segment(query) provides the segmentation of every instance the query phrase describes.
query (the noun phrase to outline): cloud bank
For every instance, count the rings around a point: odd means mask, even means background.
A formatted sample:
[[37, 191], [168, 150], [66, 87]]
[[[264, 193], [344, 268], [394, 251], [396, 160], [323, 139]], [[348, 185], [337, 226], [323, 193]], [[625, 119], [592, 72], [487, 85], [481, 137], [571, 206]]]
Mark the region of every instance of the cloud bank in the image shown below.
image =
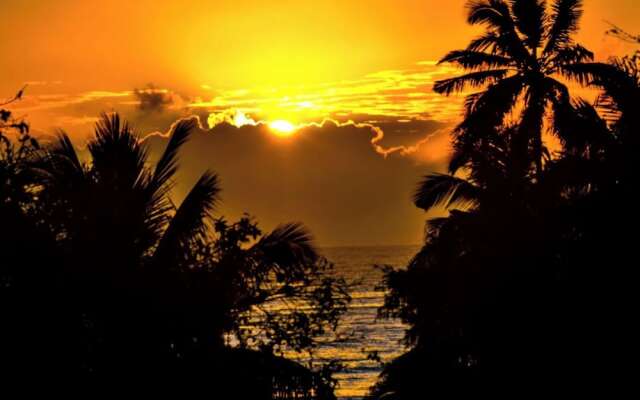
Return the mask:
[[[181, 170], [175, 190], [178, 202], [205, 169], [213, 170], [220, 175], [223, 187], [223, 201], [219, 212], [230, 217], [237, 217], [245, 212], [255, 215], [266, 229], [287, 221], [301, 221], [311, 228], [321, 245], [338, 245], [413, 244], [421, 241], [424, 215], [411, 204], [411, 195], [420, 176], [429, 171], [442, 168], [444, 161], [442, 157], [433, 159], [408, 156], [411, 146], [403, 146], [404, 151], [396, 150], [383, 154], [377, 149], [384, 140], [381, 129], [371, 125], [355, 123], [342, 123], [330, 120], [301, 127], [293, 136], [284, 138], [276, 136], [265, 123], [248, 124], [238, 127], [224, 121], [209, 128], [196, 116], [198, 127], [181, 152]], [[413, 153], [441, 153], [443, 149], [431, 148], [428, 138], [434, 138], [445, 133], [434, 130], [421, 136], [423, 142], [414, 144]], [[158, 156], [166, 144], [168, 133], [155, 133], [144, 138], [154, 156]]]
[[[132, 123], [157, 156], [166, 143], [166, 134], [177, 120], [196, 117], [199, 127], [181, 154], [182, 171], [177, 180], [176, 201], [181, 198], [204, 170], [210, 169], [220, 174], [225, 197], [219, 213], [235, 218], [246, 212], [256, 216], [266, 230], [286, 221], [301, 221], [308, 225], [322, 245], [403, 244], [420, 243], [425, 216], [411, 204], [411, 195], [421, 175], [436, 170], [444, 170], [450, 147], [448, 132], [459, 113], [458, 99], [445, 99], [431, 92], [433, 81], [452, 73], [451, 68], [426, 62], [405, 70], [386, 71], [368, 75], [360, 79], [309, 86], [244, 90], [222, 90], [203, 85], [198, 93], [185, 94], [161, 87], [150, 87], [140, 90], [97, 90], [73, 94], [64, 82], [34, 85], [16, 111], [26, 116], [40, 134], [50, 133], [49, 127], [60, 127], [67, 130], [78, 146], [82, 147], [100, 113], [116, 111]], [[277, 136], [269, 126], [279, 120], [296, 127], [295, 133], [288, 137]]]

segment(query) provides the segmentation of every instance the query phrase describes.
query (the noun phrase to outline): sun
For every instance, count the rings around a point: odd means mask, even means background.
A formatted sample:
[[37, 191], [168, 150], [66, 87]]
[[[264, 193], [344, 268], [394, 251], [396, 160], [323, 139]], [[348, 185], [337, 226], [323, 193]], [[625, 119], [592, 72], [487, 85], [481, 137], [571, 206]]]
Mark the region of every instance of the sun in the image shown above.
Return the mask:
[[269, 126], [272, 131], [279, 136], [283, 136], [284, 137], [292, 135], [297, 128], [290, 122], [285, 120], [276, 120], [269, 123]]

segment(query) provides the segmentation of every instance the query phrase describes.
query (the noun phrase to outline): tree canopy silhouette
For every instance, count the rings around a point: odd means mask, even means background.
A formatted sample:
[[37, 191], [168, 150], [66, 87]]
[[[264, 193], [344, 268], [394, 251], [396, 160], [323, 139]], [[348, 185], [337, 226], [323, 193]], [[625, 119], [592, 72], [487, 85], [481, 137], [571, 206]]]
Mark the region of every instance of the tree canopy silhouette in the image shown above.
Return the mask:
[[[217, 175], [205, 171], [180, 204], [175, 206], [170, 196], [177, 172], [179, 148], [188, 140], [194, 123], [181, 120], [172, 130], [169, 142], [154, 166], [149, 163], [148, 152], [131, 127], [116, 114], [103, 114], [87, 147], [88, 160], [84, 162], [67, 134], [60, 131], [56, 141], [15, 162], [13, 142], [5, 141], [8, 156], [2, 159], [3, 170], [13, 167], [10, 180], [3, 178], [3, 204], [18, 199], [10, 190], [24, 192], [26, 198], [6, 213], [23, 219], [13, 221], [1, 231], [6, 234], [24, 226], [47, 237], [27, 242], [21, 237], [3, 240], [3, 251], [21, 243], [42, 253], [37, 271], [48, 270], [42, 277], [18, 263], [3, 271], [3, 279], [10, 283], [2, 290], [15, 312], [15, 322], [25, 317], [39, 324], [48, 321], [47, 340], [37, 337], [35, 326], [14, 325], [11, 343], [16, 353], [13, 361], [28, 353], [26, 365], [13, 371], [31, 372], [28, 363], [37, 362], [57, 375], [92, 380], [171, 377], [181, 382], [207, 376], [217, 382], [216, 392], [256, 398], [332, 398], [333, 382], [325, 370], [313, 371], [279, 356], [286, 350], [314, 352], [316, 337], [334, 332], [349, 300], [346, 282], [330, 275], [331, 264], [319, 255], [305, 226], [294, 223], [284, 224], [264, 234], [250, 216], [233, 223], [214, 216], [220, 190]], [[285, 304], [282, 312], [271, 312], [266, 306], [275, 302]], [[25, 330], [36, 336], [35, 343], [19, 339]], [[234, 349], [227, 345], [229, 335], [235, 335], [239, 345]], [[21, 138], [22, 147], [36, 146], [36, 142]], [[17, 179], [22, 170], [30, 171], [24, 183]], [[252, 331], [245, 330], [249, 320], [257, 327]], [[29, 298], [30, 304], [20, 304], [17, 298]]]
[[[455, 154], [449, 168], [452, 172], [465, 163], [466, 148], [476, 141], [481, 141], [487, 130], [499, 127], [522, 99], [522, 106], [517, 119], [520, 135], [521, 157], [532, 163], [537, 173], [541, 175], [543, 159], [546, 154], [542, 138], [544, 118], [548, 105], [557, 107], [570, 102], [567, 87], [556, 78], [562, 75], [573, 76], [574, 72], [566, 66], [591, 61], [594, 54], [572, 40], [582, 13], [582, 0], [554, 0], [549, 11], [544, 0], [474, 0], [467, 3], [468, 14], [467, 21], [473, 25], [483, 25], [487, 29], [486, 33], [472, 41], [466, 49], [452, 51], [439, 61], [460, 66], [469, 72], [461, 76], [438, 81], [434, 86], [434, 91], [447, 95], [470, 88], [485, 87], [482, 91], [470, 94], [466, 97], [464, 121], [456, 128]], [[533, 147], [533, 151], [528, 151], [529, 146]]]
[[[554, 1], [551, 14], [546, 14], [545, 1], [469, 1], [469, 22], [487, 24], [489, 31], [463, 51], [452, 52], [443, 59], [474, 71], [466, 75], [438, 82], [435, 90], [448, 94], [470, 86], [487, 86], [485, 91], [468, 96], [464, 121], [453, 131], [454, 150], [448, 174], [430, 174], [418, 185], [413, 201], [421, 209], [445, 208], [449, 215], [427, 221], [424, 246], [404, 270], [387, 267], [384, 282], [390, 290], [380, 315], [399, 318], [410, 325], [405, 338], [411, 350], [386, 366], [372, 393], [373, 398], [411, 399], [430, 395], [443, 398], [468, 395], [509, 393], [517, 397], [551, 391], [576, 394], [588, 386], [610, 387], [630, 381], [624, 354], [633, 346], [634, 277], [627, 260], [634, 259], [631, 230], [640, 220], [636, 209], [625, 209], [623, 219], [611, 215], [633, 195], [638, 177], [637, 163], [632, 155], [638, 139], [638, 56], [615, 58], [608, 63], [591, 62], [592, 54], [572, 41], [581, 11], [581, 1]], [[596, 104], [570, 97], [558, 74], [602, 90]], [[560, 140], [562, 149], [552, 157], [541, 148], [542, 122], [548, 108], [553, 110], [550, 127]], [[509, 112], [523, 106], [518, 119], [504, 118]]]

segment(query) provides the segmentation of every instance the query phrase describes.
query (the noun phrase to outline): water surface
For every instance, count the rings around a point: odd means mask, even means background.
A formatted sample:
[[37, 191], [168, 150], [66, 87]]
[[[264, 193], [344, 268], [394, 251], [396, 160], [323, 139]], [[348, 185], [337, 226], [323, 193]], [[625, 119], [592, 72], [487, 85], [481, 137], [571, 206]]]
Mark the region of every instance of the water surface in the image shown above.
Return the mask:
[[353, 300], [348, 311], [343, 318], [342, 327], [345, 331], [351, 333], [350, 339], [343, 342], [324, 346], [317, 354], [321, 357], [334, 358], [343, 363], [347, 369], [335, 375], [339, 382], [337, 392], [338, 398], [349, 399], [362, 398], [376, 379], [380, 371], [380, 364], [366, 358], [370, 351], [377, 351], [382, 361], [388, 361], [405, 352], [401, 342], [406, 327], [398, 320], [377, 319], [377, 310], [383, 303], [384, 292], [376, 290], [382, 278], [381, 270], [375, 269], [375, 265], [391, 265], [397, 267], [404, 267], [419, 248], [415, 246], [380, 246], [376, 247], [346, 247], [322, 248], [322, 254], [335, 264], [335, 273], [344, 277], [350, 282], [357, 281], [352, 293]]

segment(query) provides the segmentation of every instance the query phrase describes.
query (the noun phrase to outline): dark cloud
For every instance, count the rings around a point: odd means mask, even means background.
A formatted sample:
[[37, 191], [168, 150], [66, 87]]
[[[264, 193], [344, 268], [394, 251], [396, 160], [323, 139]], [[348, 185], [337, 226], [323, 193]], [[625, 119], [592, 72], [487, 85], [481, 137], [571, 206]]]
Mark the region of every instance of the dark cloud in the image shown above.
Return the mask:
[[[327, 245], [348, 244], [400, 244], [419, 243], [425, 218], [411, 203], [411, 195], [420, 176], [431, 170], [441, 169], [441, 165], [420, 163], [418, 158], [392, 152], [384, 156], [377, 151], [375, 140], [382, 132], [379, 128], [365, 124], [326, 121], [321, 124], [313, 124], [302, 128], [292, 137], [284, 138], [275, 136], [265, 124], [249, 125], [238, 128], [224, 122], [210, 129], [201, 125], [181, 152], [181, 175], [177, 178], [176, 195], [181, 198], [204, 170], [211, 169], [220, 175], [223, 185], [223, 204], [220, 213], [235, 217], [246, 211], [257, 217], [266, 229], [284, 221], [302, 221], [312, 229], [321, 244]], [[156, 157], [166, 143], [167, 135], [153, 134], [145, 139]], [[436, 126], [427, 124], [409, 125], [411, 129], [422, 130], [422, 138], [427, 138]], [[411, 138], [413, 133], [401, 133], [399, 125], [389, 130]]]
[[[394, 244], [417, 243], [421, 240], [425, 216], [411, 204], [411, 195], [420, 176], [432, 170], [443, 170], [449, 146], [448, 126], [435, 121], [427, 113], [410, 116], [343, 112], [328, 115], [330, 119], [318, 124], [311, 119], [291, 138], [276, 137], [265, 124], [247, 125], [240, 128], [224, 123], [209, 128], [206, 123], [215, 107], [191, 107], [186, 100], [172, 92], [173, 103], [159, 112], [141, 112], [139, 98], [128, 92], [92, 92], [75, 96], [49, 96], [31, 100], [29, 112], [35, 126], [42, 127], [42, 135], [54, 127], [63, 127], [69, 131], [79, 148], [83, 148], [99, 113], [116, 111], [132, 123], [140, 134], [169, 131], [171, 125], [181, 118], [197, 118], [202, 124], [182, 151], [182, 171], [176, 182], [176, 201], [181, 198], [204, 170], [210, 169], [220, 174], [223, 184], [223, 204], [219, 212], [233, 218], [246, 211], [256, 216], [264, 228], [271, 228], [280, 222], [300, 220], [312, 228], [320, 243], [326, 245], [349, 244]], [[167, 141], [162, 135], [154, 134], [146, 139], [156, 156]], [[230, 112], [226, 107], [217, 112]], [[30, 112], [38, 110], [37, 118]]]
[[139, 110], [145, 112], [162, 112], [167, 107], [173, 103], [173, 99], [170, 93], [166, 90], [156, 88], [153, 84], [149, 84], [145, 89], [134, 89], [133, 94], [139, 103]]
[[[377, 152], [384, 154], [398, 153], [408, 156], [414, 156], [420, 163], [429, 164], [442, 164], [448, 153], [448, 149], [443, 147], [441, 142], [439, 147], [443, 152], [441, 159], [436, 161], [436, 157], [425, 157], [423, 145], [431, 141], [434, 137], [444, 132], [448, 132], [451, 124], [440, 122], [433, 119], [427, 113], [411, 117], [407, 117], [388, 115], [349, 113], [333, 113], [331, 119], [345, 123], [351, 122], [361, 125], [370, 126], [376, 133], [373, 143]], [[432, 147], [429, 151], [435, 150]]]

